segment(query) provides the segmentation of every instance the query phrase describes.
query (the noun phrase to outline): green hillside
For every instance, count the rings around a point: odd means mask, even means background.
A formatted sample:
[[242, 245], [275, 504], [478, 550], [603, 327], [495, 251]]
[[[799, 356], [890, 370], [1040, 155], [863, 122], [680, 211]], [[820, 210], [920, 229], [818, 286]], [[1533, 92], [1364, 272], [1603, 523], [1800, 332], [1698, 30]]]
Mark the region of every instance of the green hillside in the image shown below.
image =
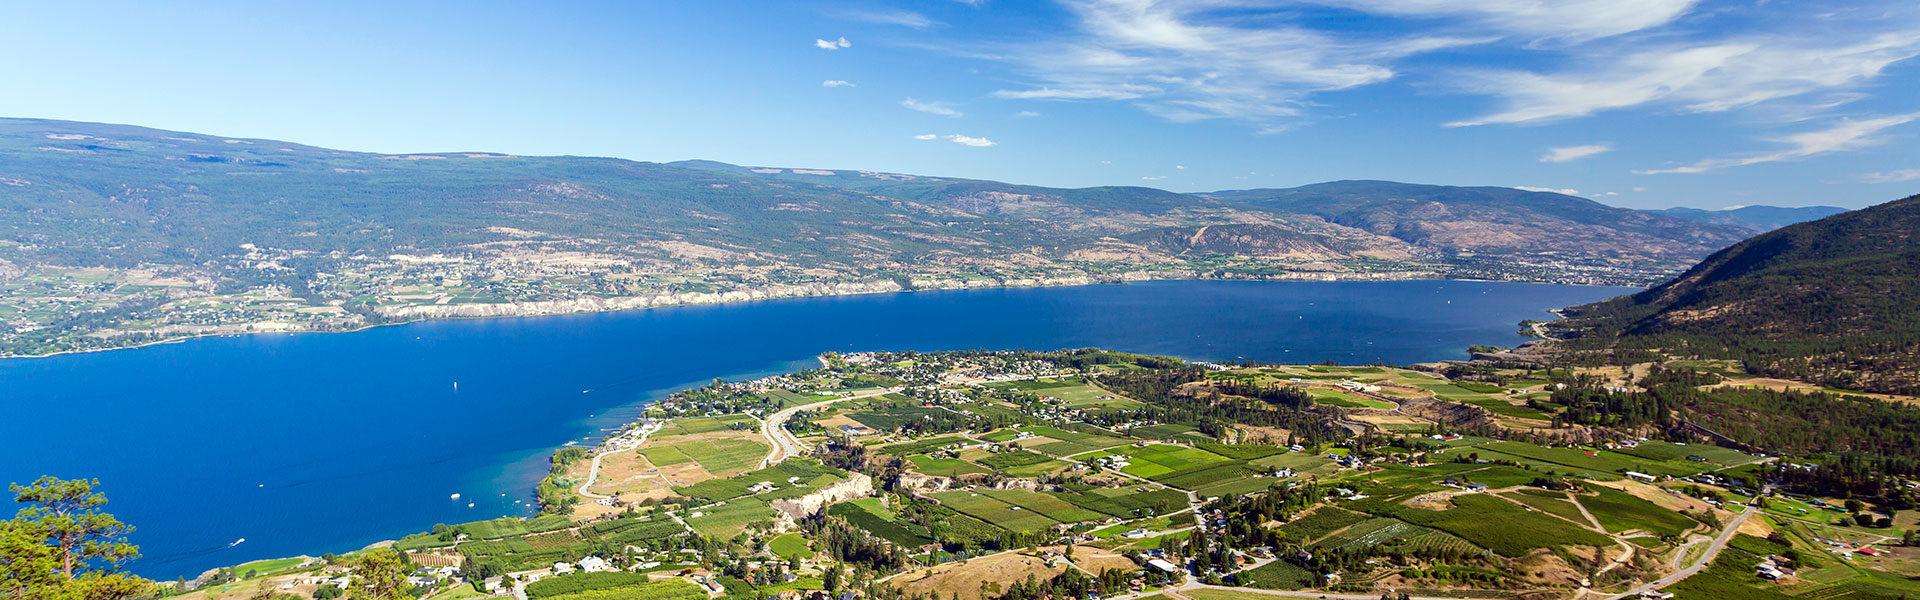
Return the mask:
[[1585, 332], [1579, 346], [1591, 348], [1657, 349], [1676, 354], [1740, 359], [1755, 373], [1806, 380], [1843, 388], [1909, 394], [1920, 393], [1920, 195], [1789, 227], [1748, 239], [1713, 255], [1674, 280], [1638, 294], [1571, 309], [1568, 326]]

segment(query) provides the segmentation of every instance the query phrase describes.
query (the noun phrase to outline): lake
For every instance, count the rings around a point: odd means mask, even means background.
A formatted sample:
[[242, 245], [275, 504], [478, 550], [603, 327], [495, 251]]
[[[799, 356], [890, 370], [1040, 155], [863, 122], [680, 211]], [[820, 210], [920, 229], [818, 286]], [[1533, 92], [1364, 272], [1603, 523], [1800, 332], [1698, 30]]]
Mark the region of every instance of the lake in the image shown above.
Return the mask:
[[25, 483], [41, 475], [99, 479], [111, 511], [139, 529], [131, 538], [145, 553], [132, 570], [165, 580], [254, 559], [348, 551], [443, 524], [531, 513], [531, 490], [553, 449], [633, 419], [646, 402], [717, 377], [739, 379], [812, 366], [823, 351], [1106, 348], [1195, 359], [1404, 364], [1464, 357], [1466, 345], [1517, 345], [1518, 320], [1552, 318], [1543, 311], [1629, 293], [1635, 289], [1460, 281], [1340, 282], [1167, 281], [1126, 285], [930, 292], [800, 299], [551, 317], [427, 322], [347, 333], [244, 336], [200, 339], [136, 349], [0, 361], [0, 480]]

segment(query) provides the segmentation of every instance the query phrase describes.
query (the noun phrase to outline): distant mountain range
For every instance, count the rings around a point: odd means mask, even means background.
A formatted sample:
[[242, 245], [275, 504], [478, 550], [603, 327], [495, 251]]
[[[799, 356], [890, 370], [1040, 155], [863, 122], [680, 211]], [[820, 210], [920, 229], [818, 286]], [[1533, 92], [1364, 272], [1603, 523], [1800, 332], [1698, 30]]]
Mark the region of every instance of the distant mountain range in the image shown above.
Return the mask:
[[1848, 388], [1904, 394], [1920, 394], [1920, 195], [1787, 227], [1738, 243], [1714, 254], [1676, 278], [1639, 294], [1570, 309], [1567, 325], [1585, 333], [1585, 346], [1632, 350], [1656, 349], [1674, 354], [1740, 359], [1753, 372]]
[[1828, 206], [1790, 207], [1758, 206], [1745, 206], [1736, 208], [1710, 210], [1681, 207], [1649, 211], [1699, 222], [1747, 229], [1759, 233], [1770, 231], [1793, 224], [1821, 219], [1848, 211], [1844, 208]]
[[481, 152], [392, 155], [339, 151], [274, 140], [228, 138], [120, 125], [0, 118], [0, 324], [0, 352], [81, 349], [242, 327], [328, 329], [399, 319], [579, 311], [755, 297], [937, 287], [1045, 284], [1163, 277], [1366, 278], [1443, 277], [1621, 284], [1649, 284], [1752, 232], [1743, 226], [1612, 207], [1583, 198], [1513, 189], [1348, 181], [1286, 189], [1185, 194], [1144, 187], [1053, 188], [945, 177], [846, 170], [739, 166], [702, 160], [666, 164], [590, 157], [523, 157]]

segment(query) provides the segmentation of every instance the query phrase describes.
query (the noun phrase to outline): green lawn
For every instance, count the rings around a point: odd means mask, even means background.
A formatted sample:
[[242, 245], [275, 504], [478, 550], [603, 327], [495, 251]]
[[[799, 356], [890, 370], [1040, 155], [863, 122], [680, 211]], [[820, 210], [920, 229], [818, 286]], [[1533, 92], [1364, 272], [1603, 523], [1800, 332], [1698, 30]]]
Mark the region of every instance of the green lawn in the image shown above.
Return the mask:
[[924, 455], [908, 456], [909, 461], [915, 465], [915, 470], [930, 475], [946, 477], [953, 477], [965, 474], [990, 472], [986, 468], [958, 459], [934, 458]]
[[805, 537], [797, 533], [789, 533], [777, 537], [770, 542], [768, 549], [776, 555], [784, 559], [797, 555], [806, 558], [811, 558], [815, 554], [809, 547]]

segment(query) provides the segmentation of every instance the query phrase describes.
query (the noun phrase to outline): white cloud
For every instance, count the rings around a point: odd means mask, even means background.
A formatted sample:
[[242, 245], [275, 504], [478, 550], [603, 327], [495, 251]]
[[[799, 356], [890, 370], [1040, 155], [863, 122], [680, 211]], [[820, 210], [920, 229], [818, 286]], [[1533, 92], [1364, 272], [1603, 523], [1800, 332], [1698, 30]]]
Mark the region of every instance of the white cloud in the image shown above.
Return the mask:
[[851, 47], [851, 43], [843, 36], [836, 40], [816, 39], [815, 45], [819, 48], [827, 50], [836, 50]]
[[918, 29], [923, 29], [938, 23], [923, 14], [904, 10], [876, 10], [874, 11], [858, 11], [843, 13], [839, 15], [850, 20], [878, 24], [903, 26]]
[[1185, 170], [1187, 167], [1183, 165], [1176, 165], [1175, 168], [1177, 170]]
[[1563, 163], [1603, 153], [1612, 150], [1611, 144], [1592, 144], [1550, 148], [1546, 154], [1539, 157], [1540, 162], [1557, 163]]
[[1716, 112], [1752, 106], [1764, 102], [1860, 85], [1880, 75], [1888, 65], [1920, 55], [1920, 29], [1867, 36], [1863, 41], [1836, 44], [1828, 37], [1805, 39], [1787, 35], [1756, 35], [1748, 38], [1707, 42], [1672, 42], [1622, 45], [1622, 50], [1593, 52], [1577, 63], [1599, 67], [1543, 73], [1503, 70], [1462, 73], [1462, 91], [1500, 98], [1505, 107], [1493, 113], [1448, 124], [1462, 126], [1507, 123], [1530, 123], [1585, 116], [1603, 111], [1648, 105], [1668, 106], [1685, 113]]
[[973, 137], [957, 134], [946, 136], [948, 140], [961, 145], [973, 147], [991, 147], [996, 145], [996, 143], [985, 138]]
[[1527, 186], [1514, 186], [1514, 189], [1533, 192], [1555, 193], [1572, 196], [1579, 196], [1580, 192], [1576, 189], [1566, 188], [1559, 189], [1551, 188]]
[[1525, 35], [1583, 40], [1614, 36], [1665, 25], [1686, 14], [1698, 0], [1475, 0], [1466, 2], [1455, 0], [1318, 0], [1319, 3], [1356, 9], [1375, 14], [1422, 18], [1454, 18], [1497, 30]]
[[1040, 113], [1033, 111], [1020, 111], [1013, 116], [1023, 118], [1032, 118], [1039, 117]]
[[857, 84], [844, 80], [826, 80], [822, 82], [822, 86], [830, 88], [847, 87], [857, 87]]
[[1872, 184], [1893, 183], [1920, 180], [1920, 169], [1902, 169], [1893, 171], [1863, 174], [1858, 179], [1863, 182]]
[[1161, 176], [1143, 176], [1141, 179], [1151, 181], [1163, 180], [1168, 177], [1163, 175]]
[[934, 140], [940, 137], [936, 134], [922, 134], [913, 136], [913, 139], [920, 140]]
[[1883, 130], [1920, 119], [1920, 112], [1871, 119], [1845, 120], [1830, 128], [1799, 133], [1771, 140], [1789, 146], [1781, 150], [1748, 155], [1705, 159], [1689, 165], [1664, 169], [1635, 170], [1635, 174], [1680, 174], [1701, 173], [1717, 169], [1797, 159], [1828, 153], [1853, 150], [1878, 144], [1883, 140], [1873, 136]]
[[999, 98], [1077, 101], [1132, 101], [1148, 112], [1175, 121], [1229, 118], [1259, 123], [1300, 114], [1311, 93], [1352, 88], [1385, 81], [1396, 75], [1387, 62], [1414, 54], [1488, 41], [1492, 36], [1462, 37], [1412, 36], [1361, 41], [1345, 39], [1297, 24], [1286, 8], [1277, 9], [1264, 0], [1219, 0], [1185, 3], [1150, 0], [1072, 0], [1066, 3], [1078, 30], [989, 57], [1016, 63], [1031, 77], [1032, 85], [993, 92]]
[[1634, 192], [1645, 192], [1649, 188], [1641, 187], [1635, 187], [1631, 189]]
[[964, 115], [947, 103], [941, 102], [924, 102], [911, 98], [906, 98], [900, 103], [903, 107], [913, 110], [953, 118], [960, 117]]

